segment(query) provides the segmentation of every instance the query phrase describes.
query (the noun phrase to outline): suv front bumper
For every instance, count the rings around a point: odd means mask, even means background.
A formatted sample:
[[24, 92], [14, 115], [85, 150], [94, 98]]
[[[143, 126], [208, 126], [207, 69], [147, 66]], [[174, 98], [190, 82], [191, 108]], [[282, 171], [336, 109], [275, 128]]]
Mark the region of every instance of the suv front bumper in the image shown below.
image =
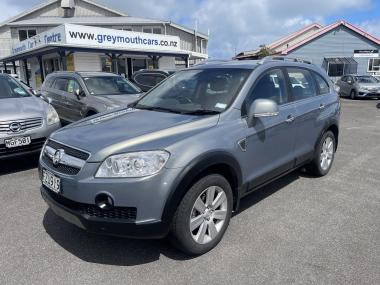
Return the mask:
[[92, 233], [135, 238], [161, 238], [167, 235], [169, 228], [169, 224], [159, 221], [152, 221], [144, 223], [137, 223], [132, 221], [117, 219], [111, 219], [92, 217], [79, 210], [78, 205], [79, 203], [66, 199], [65, 205], [57, 198], [57, 194], [54, 193], [42, 186], [41, 186], [40, 190], [43, 198], [53, 212], [68, 222], [77, 226], [82, 229]]

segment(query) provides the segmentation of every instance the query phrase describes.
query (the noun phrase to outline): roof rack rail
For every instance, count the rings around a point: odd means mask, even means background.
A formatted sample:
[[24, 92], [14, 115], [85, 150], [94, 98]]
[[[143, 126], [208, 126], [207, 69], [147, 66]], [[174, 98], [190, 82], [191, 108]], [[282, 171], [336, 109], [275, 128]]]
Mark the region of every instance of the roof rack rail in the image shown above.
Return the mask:
[[294, 58], [282, 56], [268, 56], [264, 58], [260, 61], [260, 64], [270, 61], [280, 60], [285, 61], [296, 62], [308, 64], [312, 64], [312, 61], [299, 58]]

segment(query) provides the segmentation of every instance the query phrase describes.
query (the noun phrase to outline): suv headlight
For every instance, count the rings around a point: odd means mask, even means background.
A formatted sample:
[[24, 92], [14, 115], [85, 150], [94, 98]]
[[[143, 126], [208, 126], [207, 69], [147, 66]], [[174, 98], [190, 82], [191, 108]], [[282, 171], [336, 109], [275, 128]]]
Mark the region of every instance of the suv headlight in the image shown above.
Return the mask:
[[50, 105], [49, 104], [47, 115], [47, 123], [48, 125], [52, 125], [58, 123], [60, 120], [58, 115], [55, 109]]
[[116, 177], [123, 178], [141, 177], [153, 175], [159, 172], [164, 166], [169, 158], [170, 154], [166, 151], [158, 150], [156, 151], [148, 151], [129, 153], [114, 155], [107, 158], [101, 165], [96, 173], [95, 177], [102, 178], [112, 178]]

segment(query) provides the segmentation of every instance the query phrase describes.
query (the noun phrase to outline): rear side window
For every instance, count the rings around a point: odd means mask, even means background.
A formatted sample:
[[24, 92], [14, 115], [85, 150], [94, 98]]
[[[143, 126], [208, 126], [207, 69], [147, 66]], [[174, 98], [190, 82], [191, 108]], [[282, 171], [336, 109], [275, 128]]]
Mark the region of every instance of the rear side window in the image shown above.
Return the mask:
[[251, 105], [254, 100], [259, 99], [270, 99], [275, 101], [278, 105], [284, 104], [288, 102], [288, 97], [286, 91], [286, 85], [284, 76], [283, 72], [279, 69], [274, 69], [265, 73], [260, 77], [251, 93], [247, 98], [246, 104], [246, 108]]
[[158, 74], [137, 74], [135, 78], [136, 83], [146, 86], [151, 87], [153, 87], [159, 83], [166, 78], [164, 75]]
[[330, 92], [330, 89], [328, 84], [319, 74], [315, 73], [313, 73], [317, 84], [318, 89], [318, 93], [319, 95], [326, 94]]
[[294, 97], [295, 102], [296, 101], [309, 98], [316, 96], [316, 87], [314, 83], [314, 81], [311, 74], [308, 70], [295, 68], [287, 68], [287, 70], [291, 86], [292, 93]]
[[64, 78], [57, 78], [55, 81], [54, 85], [54, 89], [64, 91], [66, 92], [67, 85], [68, 81], [68, 79]]

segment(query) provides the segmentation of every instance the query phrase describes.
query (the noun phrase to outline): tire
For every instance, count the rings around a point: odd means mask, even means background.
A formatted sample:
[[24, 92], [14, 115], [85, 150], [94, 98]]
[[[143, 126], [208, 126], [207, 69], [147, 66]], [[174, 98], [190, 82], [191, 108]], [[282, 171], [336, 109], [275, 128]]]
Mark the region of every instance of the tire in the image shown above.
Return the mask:
[[[192, 256], [204, 254], [214, 248], [221, 240], [228, 226], [231, 217], [233, 201], [233, 196], [231, 187], [228, 181], [222, 176], [218, 174], [211, 174], [200, 179], [188, 190], [177, 209], [172, 221], [169, 237], [173, 245], [185, 253]], [[218, 205], [217, 201], [223, 201], [219, 206], [215, 207], [209, 205], [214, 204]], [[191, 231], [191, 220], [193, 220], [193, 231]], [[204, 212], [197, 211], [201, 208]], [[210, 203], [211, 200], [215, 203]]]
[[[336, 139], [334, 135], [331, 131], [326, 131], [323, 135], [320, 140], [317, 147], [316, 152], [312, 161], [306, 168], [308, 172], [316, 176], [323, 176], [327, 174], [330, 170], [334, 160], [336, 147]], [[332, 142], [332, 146], [329, 148], [329, 142]], [[327, 149], [325, 149], [325, 144], [327, 144]]]
[[354, 90], [353, 89], [350, 93], [350, 98], [353, 100], [357, 99], [356, 98], [356, 91]]

